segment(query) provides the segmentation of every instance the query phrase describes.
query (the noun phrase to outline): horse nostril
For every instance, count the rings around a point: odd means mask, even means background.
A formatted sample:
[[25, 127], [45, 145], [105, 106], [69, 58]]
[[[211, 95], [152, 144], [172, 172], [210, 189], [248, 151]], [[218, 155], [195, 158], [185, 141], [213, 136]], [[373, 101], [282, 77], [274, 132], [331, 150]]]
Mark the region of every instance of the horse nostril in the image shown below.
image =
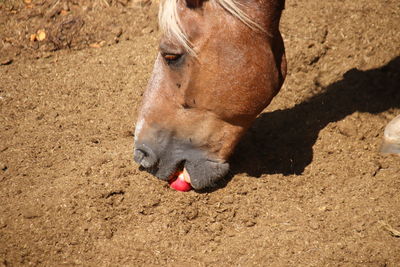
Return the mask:
[[146, 157], [146, 153], [143, 151], [139, 149], [135, 149], [134, 154], [134, 159], [136, 162], [140, 164], [145, 157]]
[[143, 148], [139, 149], [135, 149], [134, 152], [134, 160], [139, 164], [145, 168], [150, 168], [154, 166], [157, 162], [157, 158], [156, 157], [148, 147], [148, 149], [144, 149]]

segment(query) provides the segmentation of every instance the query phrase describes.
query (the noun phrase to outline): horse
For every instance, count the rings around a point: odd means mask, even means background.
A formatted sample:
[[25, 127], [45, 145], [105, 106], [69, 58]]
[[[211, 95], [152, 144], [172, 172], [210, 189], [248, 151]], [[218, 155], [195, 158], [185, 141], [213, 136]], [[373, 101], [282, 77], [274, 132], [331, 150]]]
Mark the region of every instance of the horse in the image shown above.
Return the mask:
[[398, 115], [398, 116], [391, 120], [386, 126], [384, 132], [383, 138], [383, 142], [381, 148], [381, 152], [384, 154], [395, 154], [400, 155], [400, 115]]
[[161, 0], [159, 12], [159, 24], [162, 34], [159, 44], [159, 52], [156, 59], [151, 77], [146, 88], [138, 115], [134, 137], [134, 159], [141, 167], [160, 179], [168, 181], [176, 171], [183, 170], [187, 173], [192, 187], [197, 190], [212, 186], [229, 172], [229, 158], [238, 142], [257, 117], [269, 104], [279, 91], [285, 79], [287, 70], [284, 44], [279, 28], [280, 19], [285, 4], [285, 0]]

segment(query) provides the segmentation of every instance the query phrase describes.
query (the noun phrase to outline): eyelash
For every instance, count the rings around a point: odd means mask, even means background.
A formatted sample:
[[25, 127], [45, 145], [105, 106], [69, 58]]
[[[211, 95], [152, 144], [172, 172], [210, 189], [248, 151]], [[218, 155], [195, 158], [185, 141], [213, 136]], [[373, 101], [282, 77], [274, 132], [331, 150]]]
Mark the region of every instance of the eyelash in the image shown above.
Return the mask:
[[182, 57], [182, 55], [180, 54], [162, 54], [162, 55], [164, 59], [167, 63], [169, 65], [177, 63]]

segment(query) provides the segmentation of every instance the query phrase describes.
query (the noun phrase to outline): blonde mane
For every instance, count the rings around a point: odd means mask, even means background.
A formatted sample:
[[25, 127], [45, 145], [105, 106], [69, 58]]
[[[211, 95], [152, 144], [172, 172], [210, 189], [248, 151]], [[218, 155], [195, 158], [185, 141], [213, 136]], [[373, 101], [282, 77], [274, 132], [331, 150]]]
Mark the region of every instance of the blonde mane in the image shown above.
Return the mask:
[[[160, 0], [159, 20], [159, 24], [162, 31], [166, 34], [170, 36], [175, 38], [178, 42], [182, 44], [187, 51], [191, 54], [195, 55], [192, 44], [191, 43], [183, 29], [178, 13], [178, 0]], [[218, 4], [224, 8], [228, 12], [249, 27], [255, 30], [257, 29], [263, 31], [262, 27], [249, 18], [249, 16], [241, 9], [240, 4], [237, 0], [209, 0], [214, 3]]]

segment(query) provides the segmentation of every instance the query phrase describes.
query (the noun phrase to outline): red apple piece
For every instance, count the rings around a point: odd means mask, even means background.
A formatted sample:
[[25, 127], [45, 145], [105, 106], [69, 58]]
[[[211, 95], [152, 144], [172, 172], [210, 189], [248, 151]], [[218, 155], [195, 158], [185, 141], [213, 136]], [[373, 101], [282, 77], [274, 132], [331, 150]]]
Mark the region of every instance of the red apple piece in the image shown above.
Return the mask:
[[187, 172], [186, 170], [183, 171], [178, 173], [178, 177], [174, 180], [171, 180], [170, 183], [170, 187], [178, 191], [185, 192], [190, 191], [192, 188], [190, 182], [188, 182], [188, 180], [190, 181], [190, 177]]

